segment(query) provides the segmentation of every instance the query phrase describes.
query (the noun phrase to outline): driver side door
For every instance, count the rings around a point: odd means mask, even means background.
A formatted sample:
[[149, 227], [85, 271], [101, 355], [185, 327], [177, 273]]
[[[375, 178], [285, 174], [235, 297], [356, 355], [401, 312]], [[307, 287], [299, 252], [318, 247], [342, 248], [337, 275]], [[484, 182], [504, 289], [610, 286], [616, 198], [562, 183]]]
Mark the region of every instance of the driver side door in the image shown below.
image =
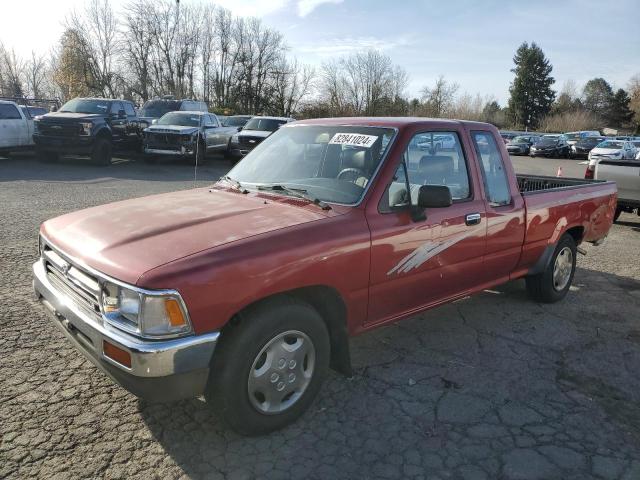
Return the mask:
[[[420, 310], [461, 294], [477, 286], [481, 275], [486, 233], [486, 216], [484, 202], [473, 176], [461, 140], [463, 136], [456, 132], [445, 132], [453, 137], [452, 148], [436, 147], [435, 135], [443, 132], [422, 132], [412, 138], [401, 158], [392, 182], [388, 186], [375, 213], [367, 214], [372, 240], [368, 324], [382, 323]], [[425, 218], [417, 219], [411, 213], [411, 205], [417, 205], [418, 191], [422, 185], [444, 185], [450, 188], [453, 202], [449, 207], [425, 209]]]

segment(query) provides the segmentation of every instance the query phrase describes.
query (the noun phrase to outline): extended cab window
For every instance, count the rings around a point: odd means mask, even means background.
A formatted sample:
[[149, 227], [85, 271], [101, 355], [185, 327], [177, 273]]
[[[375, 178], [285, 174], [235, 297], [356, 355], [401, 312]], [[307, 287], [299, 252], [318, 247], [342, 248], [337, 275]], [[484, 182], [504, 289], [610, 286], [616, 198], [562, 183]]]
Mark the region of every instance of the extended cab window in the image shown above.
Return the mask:
[[[444, 185], [450, 188], [453, 201], [465, 200], [470, 197], [470, 185], [466, 162], [457, 133], [451, 132], [434, 131], [418, 133], [411, 140], [403, 155], [403, 159], [387, 191], [389, 207], [401, 206], [409, 203], [407, 184], [410, 190], [412, 203], [417, 203], [418, 192], [421, 185]], [[380, 211], [388, 211], [385, 204], [381, 204]]]
[[0, 120], [5, 120], [22, 119], [18, 110], [14, 105], [8, 104], [0, 104]]
[[477, 131], [472, 133], [473, 142], [480, 165], [482, 173], [487, 200], [494, 206], [507, 205], [511, 204], [511, 197], [508, 180], [505, 170], [502, 156], [493, 136], [490, 132], [485, 132]]

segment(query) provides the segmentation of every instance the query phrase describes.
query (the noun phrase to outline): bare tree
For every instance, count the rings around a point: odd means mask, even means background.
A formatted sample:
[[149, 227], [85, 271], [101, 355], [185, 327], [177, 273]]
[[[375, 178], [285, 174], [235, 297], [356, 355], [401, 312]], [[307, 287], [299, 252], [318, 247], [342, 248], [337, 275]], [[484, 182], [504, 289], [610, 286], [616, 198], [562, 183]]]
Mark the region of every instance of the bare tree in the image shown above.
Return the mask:
[[424, 87], [422, 91], [424, 107], [424, 112], [427, 116], [436, 117], [443, 117], [449, 114], [454, 105], [455, 96], [459, 88], [459, 84], [448, 82], [443, 75], [439, 75], [433, 88]]
[[291, 63], [283, 56], [273, 76], [271, 100], [272, 110], [286, 116], [291, 116], [297, 109], [302, 99], [310, 94], [314, 86], [313, 82], [315, 78], [315, 69], [307, 65], [301, 65], [296, 58]]
[[388, 112], [389, 106], [402, 97], [408, 78], [405, 71], [401, 68], [393, 65], [389, 57], [375, 50], [361, 51], [332, 62], [325, 63], [322, 68], [321, 97], [330, 106], [330, 110], [338, 115], [346, 114], [361, 115], [380, 115]]
[[120, 46], [118, 40], [118, 24], [110, 3], [106, 0], [89, 0], [82, 12], [72, 11], [66, 21], [66, 28], [74, 31], [81, 40], [77, 47], [82, 49], [82, 55], [86, 58], [88, 67], [91, 71], [90, 78], [96, 83], [88, 86], [90, 90], [99, 92], [106, 96], [115, 97], [122, 83], [122, 80], [115, 68]]
[[5, 96], [22, 97], [25, 93], [23, 81], [24, 67], [24, 63], [20, 57], [16, 55], [15, 50], [7, 50], [0, 42], [0, 94]]
[[26, 63], [24, 69], [24, 75], [27, 91], [30, 96], [37, 98], [42, 97], [51, 92], [49, 80], [49, 70], [45, 56], [43, 55], [38, 56], [33, 50], [31, 53], [31, 57]]

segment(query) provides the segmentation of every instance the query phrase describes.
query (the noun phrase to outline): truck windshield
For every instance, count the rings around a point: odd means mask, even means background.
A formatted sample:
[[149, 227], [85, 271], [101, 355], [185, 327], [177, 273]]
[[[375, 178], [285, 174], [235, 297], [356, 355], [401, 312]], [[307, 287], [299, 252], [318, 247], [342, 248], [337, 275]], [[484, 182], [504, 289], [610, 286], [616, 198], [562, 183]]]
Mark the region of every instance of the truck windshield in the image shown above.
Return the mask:
[[171, 112], [166, 114], [161, 118], [157, 121], [156, 125], [170, 125], [187, 126], [196, 127], [201, 125], [201, 117], [198, 113], [180, 112]]
[[250, 118], [248, 117], [240, 117], [232, 116], [224, 119], [224, 121], [222, 122], [224, 126], [239, 127], [243, 127], [248, 122]]
[[98, 99], [87, 99], [77, 98], [67, 102], [60, 108], [59, 112], [94, 114], [104, 114], [108, 113], [110, 106], [110, 102]]
[[305, 191], [315, 198], [323, 201], [351, 205], [358, 203], [371, 180], [387, 150], [395, 133], [395, 129], [375, 127], [345, 126], [296, 125], [280, 129], [260, 144], [229, 172], [229, 176], [248, 188], [257, 188], [277, 185]]
[[140, 117], [156, 118], [160, 118], [165, 114], [169, 112], [175, 111], [180, 109], [180, 102], [173, 100], [150, 100], [145, 103], [140, 111]]
[[276, 131], [279, 127], [287, 122], [284, 120], [268, 119], [264, 118], [254, 117], [245, 124], [244, 129], [247, 130], [268, 131], [272, 132]]

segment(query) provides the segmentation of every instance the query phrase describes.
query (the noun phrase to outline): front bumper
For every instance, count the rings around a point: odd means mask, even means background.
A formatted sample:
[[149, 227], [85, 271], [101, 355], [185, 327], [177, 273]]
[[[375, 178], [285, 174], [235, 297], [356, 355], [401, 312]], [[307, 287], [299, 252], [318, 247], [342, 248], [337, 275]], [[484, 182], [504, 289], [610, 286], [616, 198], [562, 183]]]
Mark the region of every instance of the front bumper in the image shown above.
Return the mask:
[[186, 158], [191, 158], [195, 156], [195, 152], [194, 148], [190, 146], [186, 147], [184, 146], [177, 150], [173, 149], [166, 149], [159, 147], [149, 147], [145, 146], [144, 153], [148, 155], [161, 156], [173, 157]]
[[[86, 357], [113, 380], [138, 397], [153, 401], [170, 401], [195, 397], [203, 393], [209, 376], [209, 365], [219, 337], [219, 332], [215, 332], [176, 339], [153, 341], [145, 340], [129, 335], [106, 324], [97, 322], [75, 305], [72, 299], [56, 289], [48, 279], [43, 262], [39, 259], [33, 266], [33, 285], [36, 296], [47, 311], [52, 321], [76, 348], [82, 352]], [[131, 369], [105, 356], [103, 349], [104, 340], [128, 352], [131, 357]]]
[[95, 137], [91, 136], [77, 136], [59, 137], [34, 134], [33, 139], [37, 149], [65, 154], [87, 155], [92, 152]]

